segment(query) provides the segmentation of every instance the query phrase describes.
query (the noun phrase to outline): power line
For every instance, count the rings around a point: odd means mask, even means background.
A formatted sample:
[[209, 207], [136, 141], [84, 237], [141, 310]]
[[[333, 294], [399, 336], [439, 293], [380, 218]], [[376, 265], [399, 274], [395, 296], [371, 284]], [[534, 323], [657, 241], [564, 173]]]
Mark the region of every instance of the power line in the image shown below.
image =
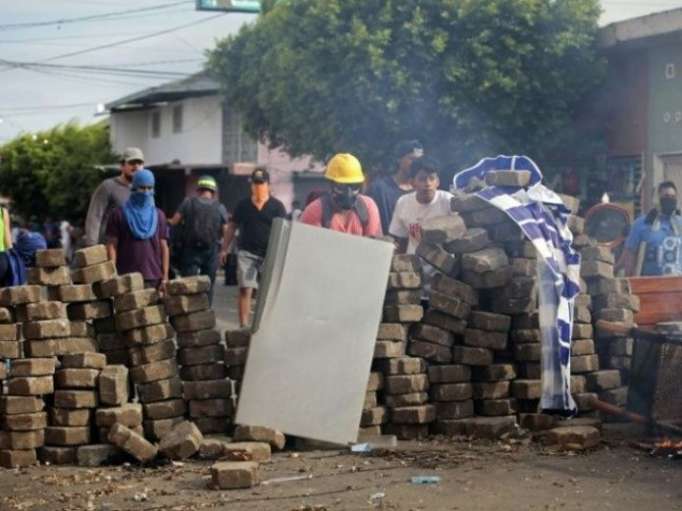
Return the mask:
[[44, 110], [54, 110], [76, 108], [95, 105], [96, 103], [94, 100], [93, 102], [81, 103], [66, 104], [54, 105], [42, 105], [14, 107], [4, 107], [0, 106], [0, 112], [19, 112], [23, 111]]
[[33, 28], [54, 25], [63, 25], [73, 23], [92, 21], [100, 21], [104, 19], [137, 13], [166, 9], [182, 4], [193, 3], [192, 0], [183, 0], [171, 3], [159, 4], [152, 6], [135, 9], [130, 9], [93, 15], [39, 22], [30, 22], [0, 25], [0, 31], [5, 31], [24, 28]]
[[[11, 61], [0, 58], [0, 63], [5, 65], [29, 70], [44, 69], [55, 69], [65, 71], [97, 73], [146, 77], [146, 76], [157, 77], [176, 78], [188, 76], [188, 73], [169, 71], [140, 69], [132, 68], [133, 64], [127, 64], [116, 67], [108, 66], [78, 65], [50, 64], [45, 63], [25, 62]], [[150, 65], [157, 65], [153, 61]], [[172, 61], [165, 61], [166, 63]]]

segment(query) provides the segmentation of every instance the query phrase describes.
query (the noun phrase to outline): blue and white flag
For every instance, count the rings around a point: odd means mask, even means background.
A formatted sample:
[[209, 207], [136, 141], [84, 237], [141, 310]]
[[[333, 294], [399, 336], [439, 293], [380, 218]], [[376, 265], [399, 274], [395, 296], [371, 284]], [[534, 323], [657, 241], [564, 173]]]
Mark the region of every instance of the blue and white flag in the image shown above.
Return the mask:
[[559, 411], [569, 414], [576, 414], [577, 408], [570, 391], [570, 361], [574, 300], [580, 289], [580, 256], [572, 247], [573, 236], [566, 224], [570, 213], [559, 196], [542, 184], [542, 173], [534, 161], [525, 156], [499, 156], [495, 158], [485, 158], [475, 165], [456, 174], [453, 181], [453, 191], [465, 189], [473, 177], [483, 181], [486, 173], [492, 171], [530, 171], [531, 177], [529, 188], [488, 186], [476, 193], [478, 197], [504, 212], [517, 224], [528, 240], [532, 242], [538, 254], [538, 276], [540, 328], [542, 333], [542, 394], [540, 409]]

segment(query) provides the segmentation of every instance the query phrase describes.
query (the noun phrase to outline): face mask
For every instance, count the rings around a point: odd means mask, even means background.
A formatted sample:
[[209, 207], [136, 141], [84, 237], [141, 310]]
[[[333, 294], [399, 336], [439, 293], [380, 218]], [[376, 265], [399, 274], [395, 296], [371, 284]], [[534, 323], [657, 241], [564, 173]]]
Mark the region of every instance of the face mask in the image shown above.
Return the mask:
[[359, 190], [353, 188], [349, 186], [343, 186], [341, 187], [335, 187], [332, 191], [332, 197], [334, 202], [340, 209], [344, 210], [348, 210], [352, 209], [356, 202]]
[[677, 199], [670, 197], [665, 197], [660, 199], [660, 204], [662, 213], [669, 216], [673, 214], [677, 208]]
[[153, 191], [133, 191], [130, 197], [132, 202], [134, 206], [139, 207], [143, 207], [148, 204], [153, 203], [154, 193]]

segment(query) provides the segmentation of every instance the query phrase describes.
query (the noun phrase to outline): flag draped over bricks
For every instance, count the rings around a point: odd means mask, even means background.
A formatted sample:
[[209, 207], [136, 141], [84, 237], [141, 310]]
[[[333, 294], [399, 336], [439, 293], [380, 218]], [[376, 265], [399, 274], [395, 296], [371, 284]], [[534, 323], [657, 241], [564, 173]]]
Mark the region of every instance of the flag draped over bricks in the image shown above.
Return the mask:
[[[472, 167], [459, 172], [453, 179], [453, 192], [468, 188], [479, 180], [481, 185], [487, 184], [475, 194], [497, 209], [502, 211], [518, 225], [528, 240], [532, 242], [538, 253], [539, 307], [542, 336], [542, 395], [540, 406], [543, 410], [553, 410], [573, 414], [578, 411], [570, 392], [570, 358], [574, 300], [580, 289], [580, 255], [572, 249], [572, 235], [567, 224], [570, 211], [563, 203], [560, 197], [542, 184], [542, 173], [536, 164], [527, 156], [499, 156], [495, 158], [485, 158]], [[504, 182], [486, 178], [487, 174], [501, 171], [512, 177]], [[517, 172], [520, 177], [517, 182], [510, 172]]]

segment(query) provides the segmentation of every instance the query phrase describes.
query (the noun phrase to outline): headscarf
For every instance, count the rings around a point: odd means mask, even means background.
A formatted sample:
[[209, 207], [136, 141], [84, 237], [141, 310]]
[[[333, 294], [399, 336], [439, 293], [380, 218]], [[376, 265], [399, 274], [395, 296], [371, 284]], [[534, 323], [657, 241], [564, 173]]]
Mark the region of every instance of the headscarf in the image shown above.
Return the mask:
[[35, 254], [37, 250], [42, 250], [47, 248], [47, 243], [43, 235], [38, 232], [33, 232], [25, 229], [21, 229], [18, 234], [14, 249], [26, 266], [31, 267], [35, 265]]
[[155, 235], [158, 227], [158, 216], [155, 205], [154, 196], [154, 191], [140, 191], [138, 187], [154, 187], [155, 181], [153, 173], [147, 169], [140, 169], [134, 175], [132, 183], [132, 190], [129, 198], [123, 207], [123, 212], [134, 239], [145, 240], [149, 239]]

